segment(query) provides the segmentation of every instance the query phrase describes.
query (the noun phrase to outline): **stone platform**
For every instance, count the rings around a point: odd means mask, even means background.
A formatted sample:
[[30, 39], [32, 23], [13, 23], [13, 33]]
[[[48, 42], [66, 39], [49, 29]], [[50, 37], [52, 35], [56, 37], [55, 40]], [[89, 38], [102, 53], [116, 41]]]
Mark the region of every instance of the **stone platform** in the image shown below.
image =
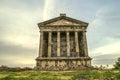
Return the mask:
[[37, 70], [50, 70], [55, 71], [53, 70], [57, 71], [58, 69], [58, 71], [71, 70], [77, 70], [89, 68], [91, 67], [91, 58], [89, 57], [66, 57], [68, 58], [64, 57], [46, 57], [48, 58], [44, 57], [39, 58], [41, 57], [39, 57], [36, 59], [37, 63], [36, 65], [38, 65], [34, 68]]

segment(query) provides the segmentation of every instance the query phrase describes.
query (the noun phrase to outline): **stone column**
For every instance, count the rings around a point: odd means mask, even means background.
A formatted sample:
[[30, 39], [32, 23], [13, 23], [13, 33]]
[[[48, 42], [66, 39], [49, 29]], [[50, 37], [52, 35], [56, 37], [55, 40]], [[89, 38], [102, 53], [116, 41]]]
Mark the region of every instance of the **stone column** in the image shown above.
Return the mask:
[[83, 48], [85, 57], [89, 56], [88, 55], [88, 51], [87, 42], [86, 35], [86, 31], [84, 31], [83, 34]]
[[57, 57], [60, 57], [60, 32], [57, 32]]
[[52, 32], [48, 32], [48, 57], [51, 57], [51, 48], [52, 36]]
[[67, 57], [71, 56], [70, 55], [70, 37], [69, 32], [66, 32], [66, 36], [67, 44]]
[[79, 48], [78, 37], [78, 33], [79, 32], [75, 31], [75, 47], [77, 55], [78, 57], [79, 55]]
[[43, 36], [44, 32], [42, 30], [40, 33], [40, 38], [39, 51], [39, 57], [42, 57], [43, 51]]

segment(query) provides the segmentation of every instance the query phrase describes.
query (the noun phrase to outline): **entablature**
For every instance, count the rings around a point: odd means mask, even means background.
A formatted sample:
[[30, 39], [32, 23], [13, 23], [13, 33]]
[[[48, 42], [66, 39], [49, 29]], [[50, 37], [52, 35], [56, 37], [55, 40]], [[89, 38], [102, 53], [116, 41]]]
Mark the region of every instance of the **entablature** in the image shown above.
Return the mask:
[[60, 26], [56, 25], [58, 26], [42, 26], [40, 27], [40, 31], [86, 31], [86, 27], [82, 26], [76, 26], [70, 25], [72, 26], [67, 26], [63, 25], [65, 26], [61, 25], [63, 26], [59, 25]]
[[85, 30], [79, 29], [44, 29], [39, 31], [51, 32], [54, 31], [52, 32], [57, 32], [61, 31], [62, 33], [62, 31], [69, 32], [77, 31], [81, 31], [85, 32]]

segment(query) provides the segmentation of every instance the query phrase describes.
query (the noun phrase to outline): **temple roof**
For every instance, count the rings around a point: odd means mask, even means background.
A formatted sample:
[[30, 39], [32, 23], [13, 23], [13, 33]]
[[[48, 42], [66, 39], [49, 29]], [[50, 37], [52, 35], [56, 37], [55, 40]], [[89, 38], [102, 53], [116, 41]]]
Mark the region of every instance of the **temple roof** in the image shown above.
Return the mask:
[[41, 26], [49, 26], [62, 25], [74, 25], [83, 26], [87, 27], [88, 25], [88, 23], [82, 21], [72, 18], [66, 16], [66, 14], [60, 14], [60, 16], [55, 18], [53, 18], [49, 20], [39, 23], [38, 24], [39, 28]]

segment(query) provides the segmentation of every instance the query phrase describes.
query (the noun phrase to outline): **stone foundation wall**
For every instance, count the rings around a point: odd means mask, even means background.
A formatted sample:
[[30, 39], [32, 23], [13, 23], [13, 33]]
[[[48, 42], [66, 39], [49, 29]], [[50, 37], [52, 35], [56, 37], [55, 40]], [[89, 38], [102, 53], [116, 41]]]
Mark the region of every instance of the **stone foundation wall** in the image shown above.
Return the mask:
[[35, 69], [38, 70], [60, 70], [58, 71], [63, 70], [76, 70], [90, 68], [91, 66], [91, 60], [37, 60], [37, 63]]

